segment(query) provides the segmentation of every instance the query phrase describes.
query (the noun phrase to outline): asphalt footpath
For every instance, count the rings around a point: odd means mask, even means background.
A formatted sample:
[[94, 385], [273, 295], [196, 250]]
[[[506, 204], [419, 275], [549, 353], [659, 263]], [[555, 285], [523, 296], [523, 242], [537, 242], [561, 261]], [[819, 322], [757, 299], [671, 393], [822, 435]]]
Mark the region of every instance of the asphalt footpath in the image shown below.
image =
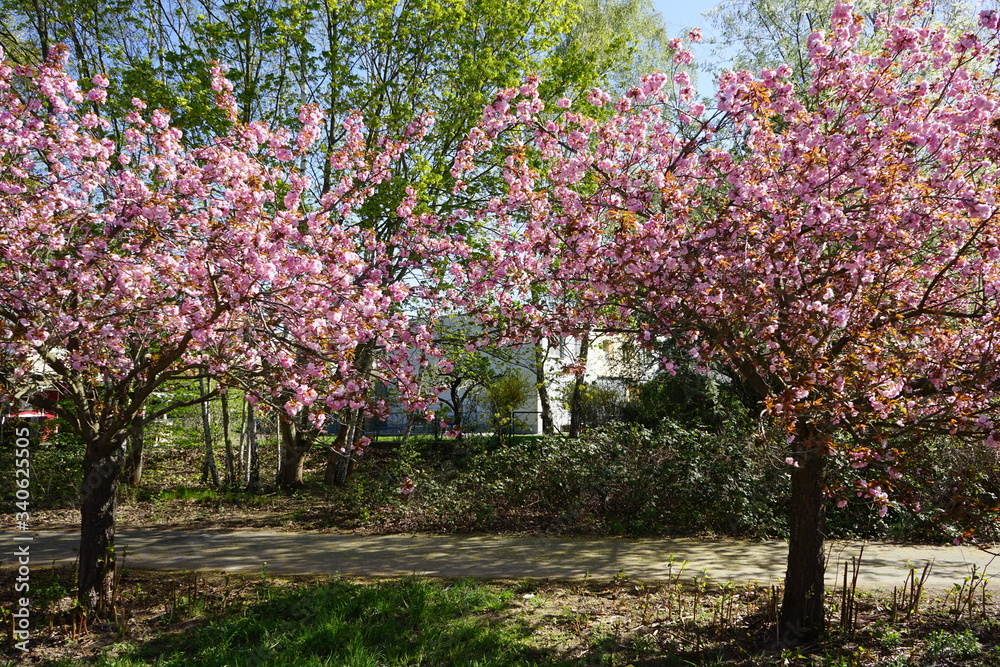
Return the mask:
[[[786, 570], [787, 544], [781, 541], [754, 542], [723, 539], [654, 539], [404, 535], [365, 535], [252, 531], [197, 531], [150, 529], [120, 529], [116, 538], [116, 553], [125, 555], [125, 567], [140, 569], [239, 572], [268, 572], [286, 574], [341, 574], [347, 576], [394, 576], [469, 577], [492, 579], [606, 580], [623, 574], [635, 581], [665, 581], [677, 575], [689, 580], [699, 576], [718, 583], [780, 583]], [[920, 546], [879, 543], [832, 542], [828, 546], [827, 584], [842, 582], [845, 567], [860, 556], [858, 583], [860, 588], [889, 590], [902, 585], [913, 567], [919, 576], [927, 563], [932, 563], [926, 588], [945, 590], [974, 576], [994, 577], [1000, 570], [1000, 558], [973, 546]], [[0, 540], [0, 566], [16, 566], [27, 550], [32, 567], [75, 562], [80, 534], [70, 531], [5, 532]]]

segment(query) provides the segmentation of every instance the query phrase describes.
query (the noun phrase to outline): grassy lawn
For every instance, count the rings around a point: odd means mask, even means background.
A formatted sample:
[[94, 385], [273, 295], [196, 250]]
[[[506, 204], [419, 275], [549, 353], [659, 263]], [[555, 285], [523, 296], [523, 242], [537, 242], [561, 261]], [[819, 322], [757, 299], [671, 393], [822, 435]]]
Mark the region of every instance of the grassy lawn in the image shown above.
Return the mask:
[[166, 629], [146, 643], [120, 647], [115, 658], [104, 659], [101, 664], [123, 666], [154, 664], [178, 667], [195, 663], [206, 666], [269, 665], [337, 665], [354, 666], [434, 664], [497, 666], [532, 664], [535, 656], [524, 641], [531, 631], [516, 622], [493, 622], [493, 616], [504, 609], [511, 594], [491, 588], [467, 583], [444, 585], [415, 580], [369, 583], [333, 582], [284, 591], [260, 591], [262, 601], [218, 617], [197, 600], [184, 601], [193, 608], [173, 612], [178, 616], [205, 614], [211, 618], [195, 629]]
[[[25, 657], [6, 644], [0, 665], [100, 665], [111, 667], [205, 665], [223, 667], [276, 665], [387, 666], [641, 665], [735, 667], [991, 666], [1000, 664], [1000, 624], [991, 594], [957, 602], [959, 596], [925, 597], [908, 615], [893, 609], [891, 597], [859, 592], [853, 604], [855, 621], [849, 628], [840, 623], [839, 592], [830, 596], [830, 634], [822, 644], [792, 649], [775, 645], [774, 618], [779, 592], [769, 587], [713, 586], [672, 582], [648, 586], [621, 577], [609, 582], [493, 582], [410, 579], [375, 580], [237, 575], [127, 571], [122, 578], [113, 619], [92, 622], [84, 629], [65, 597], [73, 575], [67, 567], [41, 571], [33, 581], [32, 653]], [[0, 571], [0, 591], [12, 591], [12, 571]]]

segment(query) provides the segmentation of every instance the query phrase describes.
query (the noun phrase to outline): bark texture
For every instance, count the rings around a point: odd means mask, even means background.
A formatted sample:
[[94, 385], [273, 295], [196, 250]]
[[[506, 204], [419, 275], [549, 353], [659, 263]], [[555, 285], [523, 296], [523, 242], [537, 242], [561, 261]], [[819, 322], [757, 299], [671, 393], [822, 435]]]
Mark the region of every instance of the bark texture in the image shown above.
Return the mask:
[[286, 489], [295, 489], [303, 486], [303, 473], [305, 457], [312, 446], [314, 441], [312, 437], [302, 431], [294, 421], [282, 419], [279, 424], [282, 443], [279, 478], [279, 485]]
[[554, 434], [554, 427], [551, 408], [551, 403], [548, 391], [548, 385], [545, 370], [545, 356], [539, 344], [536, 344], [534, 348], [534, 370], [536, 378], [536, 384], [539, 401], [542, 432], [545, 436]]
[[824, 542], [825, 514], [824, 479], [827, 455], [825, 441], [808, 429], [801, 429], [794, 453], [796, 464], [791, 473], [790, 536], [784, 595], [779, 619], [780, 627], [779, 643], [789, 646], [813, 642], [821, 637], [825, 629], [824, 586], [825, 565]]
[[117, 493], [122, 462], [122, 448], [92, 443], [88, 443], [84, 461], [81, 510], [81, 537], [78, 562], [78, 601], [83, 608], [93, 614], [101, 615], [112, 596], [114, 565], [114, 546]]
[[132, 487], [136, 487], [140, 484], [143, 470], [144, 452], [144, 423], [139, 419], [133, 427], [129, 437], [129, 452], [126, 464], [126, 473], [125, 478], [128, 485]]

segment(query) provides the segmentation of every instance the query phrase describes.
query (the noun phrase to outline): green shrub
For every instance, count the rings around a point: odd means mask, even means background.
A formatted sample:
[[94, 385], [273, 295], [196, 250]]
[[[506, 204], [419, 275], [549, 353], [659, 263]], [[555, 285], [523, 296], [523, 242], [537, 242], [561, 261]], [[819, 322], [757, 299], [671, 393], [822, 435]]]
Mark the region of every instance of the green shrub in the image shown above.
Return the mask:
[[531, 384], [519, 374], [506, 374], [498, 377], [486, 386], [486, 395], [492, 415], [492, 425], [498, 439], [502, 445], [508, 443], [512, 427], [517, 428], [513, 423], [512, 412], [526, 401], [532, 390]]
[[960, 633], [956, 633], [940, 630], [933, 632], [927, 637], [925, 648], [928, 657], [933, 659], [948, 658], [963, 659], [974, 658], [982, 653], [983, 647], [971, 630], [967, 629]]
[[[599, 381], [591, 383], [584, 383], [580, 389], [578, 408], [579, 412], [578, 417], [580, 428], [585, 429], [595, 428], [613, 421], [623, 421], [628, 405], [621, 386], [605, 381]], [[565, 409], [572, 411], [573, 396], [576, 384], [572, 382], [564, 387], [560, 395], [560, 399]]]
[[721, 373], [704, 373], [682, 365], [675, 374], [659, 373], [650, 381], [642, 385], [632, 400], [622, 407], [622, 420], [655, 429], [664, 423], [680, 424], [690, 428], [717, 432], [737, 424], [743, 424], [747, 421], [748, 409], [742, 386], [735, 380]]
[[[44, 420], [36, 426], [25, 420], [10, 419], [0, 430], [0, 469], [11, 475], [15, 465], [15, 453], [16, 429], [24, 426], [31, 430], [29, 451], [31, 506], [37, 508], [68, 502], [75, 502], [82, 479], [83, 444], [70, 432], [67, 424], [60, 419]], [[4, 502], [11, 506], [14, 499], [15, 485], [8, 484], [1, 495]]]
[[[657, 432], [632, 425], [614, 423], [574, 440], [559, 437], [524, 439], [516, 446], [493, 451], [483, 450], [471, 457], [455, 480], [454, 490], [480, 507], [479, 513], [496, 519], [514, 515], [525, 508], [537, 508], [560, 528], [631, 534], [715, 532], [761, 536], [781, 534], [784, 519], [779, 515], [787, 482], [784, 471], [770, 464], [767, 453], [756, 448], [752, 441], [733, 432], [713, 434], [683, 428], [675, 423], [664, 423]], [[494, 508], [491, 512], [482, 512], [482, 505]]]

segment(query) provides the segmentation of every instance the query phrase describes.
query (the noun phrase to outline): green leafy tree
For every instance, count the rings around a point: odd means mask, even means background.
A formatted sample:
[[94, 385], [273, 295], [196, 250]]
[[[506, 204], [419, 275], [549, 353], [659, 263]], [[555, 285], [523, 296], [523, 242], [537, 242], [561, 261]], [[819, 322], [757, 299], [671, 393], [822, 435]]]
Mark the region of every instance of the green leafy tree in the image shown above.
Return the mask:
[[463, 436], [463, 429], [469, 416], [469, 408], [478, 394], [496, 378], [497, 374], [489, 357], [479, 351], [471, 352], [464, 350], [449, 350], [447, 366], [438, 369], [438, 378], [448, 392], [439, 398], [451, 414], [451, 426], [458, 434], [460, 440]]
[[624, 94], [643, 75], [656, 70], [666, 70], [672, 67], [669, 37], [662, 18], [650, 0], [581, 0], [579, 18], [566, 35], [556, 51], [560, 59], [582, 69], [588, 70], [591, 78], [602, 83], [602, 87], [616, 94]]
[[486, 386], [486, 396], [491, 410], [494, 429], [501, 446], [508, 442], [509, 431], [513, 423], [514, 418], [512, 413], [528, 399], [532, 390], [531, 384], [519, 372], [502, 374]]

